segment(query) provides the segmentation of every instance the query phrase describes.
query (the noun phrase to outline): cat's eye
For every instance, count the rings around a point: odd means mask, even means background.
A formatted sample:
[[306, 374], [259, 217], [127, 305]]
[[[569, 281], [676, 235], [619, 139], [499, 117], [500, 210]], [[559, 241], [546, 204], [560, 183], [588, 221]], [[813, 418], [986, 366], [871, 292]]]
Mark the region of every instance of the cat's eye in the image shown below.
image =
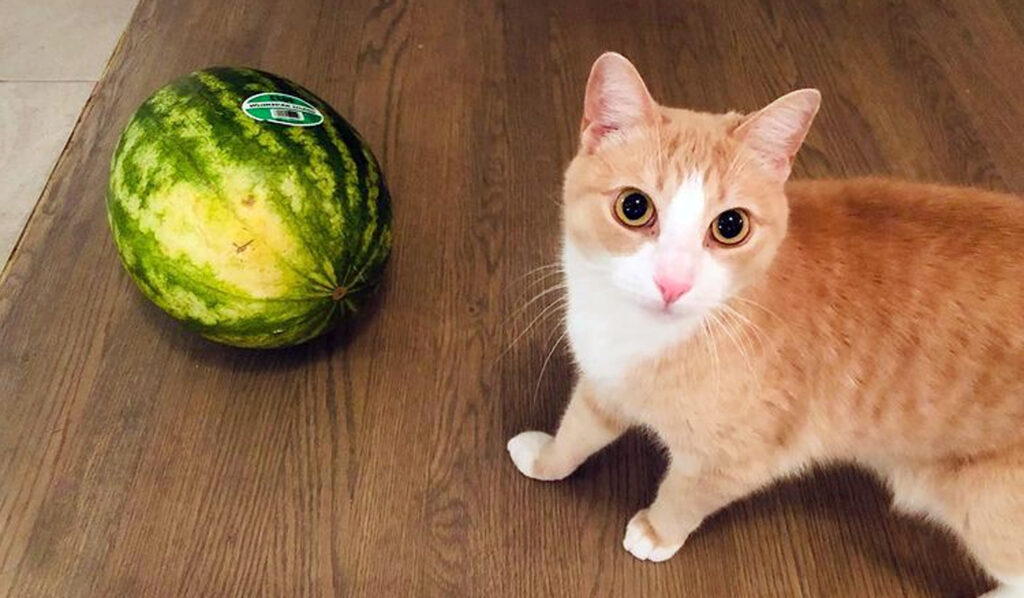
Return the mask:
[[614, 210], [617, 219], [623, 224], [629, 227], [635, 228], [644, 227], [654, 222], [655, 210], [653, 203], [647, 195], [637, 189], [625, 189], [618, 197], [615, 203]]
[[746, 240], [750, 233], [750, 227], [749, 216], [743, 209], [731, 209], [719, 214], [711, 226], [710, 232], [715, 241], [723, 245], [730, 246], [737, 245]]

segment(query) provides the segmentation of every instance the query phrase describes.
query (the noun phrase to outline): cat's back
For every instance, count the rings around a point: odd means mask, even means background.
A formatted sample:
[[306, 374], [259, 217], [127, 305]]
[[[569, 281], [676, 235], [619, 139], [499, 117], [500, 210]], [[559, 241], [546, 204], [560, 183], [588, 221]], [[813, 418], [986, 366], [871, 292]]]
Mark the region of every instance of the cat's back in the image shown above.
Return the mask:
[[789, 229], [780, 252], [783, 269], [788, 265], [853, 288], [895, 291], [912, 290], [943, 292], [951, 300], [950, 291], [959, 291], [967, 301], [972, 297], [1000, 298], [1020, 309], [1024, 304], [1024, 197], [969, 188], [914, 183], [882, 179], [853, 179], [849, 180], [795, 182], [786, 187], [790, 205]]
[[[820, 395], [839, 398], [838, 404], [861, 405], [871, 417], [859, 417], [868, 429], [896, 433], [906, 429], [905, 414], [926, 414], [933, 426], [919, 426], [912, 442], [958, 450], [1017, 441], [1024, 421], [1024, 211], [1024, 200], [1013, 195], [969, 189], [874, 179], [796, 182], [786, 187], [791, 209], [788, 232], [765, 283], [752, 290], [756, 300], [772, 310], [793, 334], [791, 351], [808, 355]], [[958, 421], [956, 434], [937, 422]], [[977, 413], [975, 420], [957, 419], [967, 413]]]
[[[791, 209], [790, 233], [799, 235], [801, 241], [844, 239], [870, 242], [872, 246], [903, 246], [913, 244], [934, 245], [938, 248], [956, 248], [961, 255], [1005, 248], [1021, 243], [1024, 232], [1024, 198], [1008, 194], [971, 188], [917, 183], [877, 178], [843, 180], [795, 181], [786, 187]], [[1017, 258], [1015, 252], [1005, 258]]]
[[849, 180], [796, 182], [787, 187], [790, 206], [789, 228], [769, 279], [787, 279], [782, 292], [799, 292], [804, 300], [815, 297], [835, 308], [894, 324], [907, 319], [926, 318], [934, 328], [961, 326], [996, 326], [1024, 344], [1024, 197], [960, 187], [921, 184], [881, 179], [853, 179]]

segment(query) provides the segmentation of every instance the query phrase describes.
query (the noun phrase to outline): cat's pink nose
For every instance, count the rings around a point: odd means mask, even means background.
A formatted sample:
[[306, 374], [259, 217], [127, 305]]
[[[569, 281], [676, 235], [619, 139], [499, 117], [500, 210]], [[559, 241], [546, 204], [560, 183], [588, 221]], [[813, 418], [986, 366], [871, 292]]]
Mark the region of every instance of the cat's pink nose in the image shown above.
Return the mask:
[[655, 282], [660, 291], [666, 306], [670, 305], [673, 303], [692, 288], [692, 278], [686, 277], [666, 277], [655, 277]]

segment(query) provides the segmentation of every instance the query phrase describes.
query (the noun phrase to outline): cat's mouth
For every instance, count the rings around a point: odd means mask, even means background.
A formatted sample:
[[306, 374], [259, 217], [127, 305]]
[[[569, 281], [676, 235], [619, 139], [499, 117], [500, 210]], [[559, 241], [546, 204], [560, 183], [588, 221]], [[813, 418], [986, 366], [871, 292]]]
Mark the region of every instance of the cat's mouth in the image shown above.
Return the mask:
[[669, 303], [659, 300], [654, 300], [646, 298], [640, 301], [641, 307], [647, 312], [663, 318], [674, 318], [684, 315], [688, 311], [686, 307], [679, 302]]
[[672, 303], [667, 303], [661, 300], [647, 297], [636, 297], [637, 303], [642, 312], [666, 324], [682, 319], [689, 320], [702, 317], [707, 310], [707, 304], [696, 297], [684, 297]]

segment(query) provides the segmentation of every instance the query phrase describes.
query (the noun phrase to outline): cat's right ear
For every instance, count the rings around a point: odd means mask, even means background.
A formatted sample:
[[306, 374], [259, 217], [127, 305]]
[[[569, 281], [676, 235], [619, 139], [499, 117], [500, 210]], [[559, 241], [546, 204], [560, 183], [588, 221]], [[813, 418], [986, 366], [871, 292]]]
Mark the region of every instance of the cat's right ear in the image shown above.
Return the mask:
[[628, 59], [618, 53], [606, 52], [597, 59], [592, 67], [587, 84], [581, 128], [581, 145], [584, 150], [592, 152], [606, 136], [656, 119], [656, 105], [638, 71]]
[[733, 133], [736, 138], [742, 141], [753, 150], [754, 154], [777, 179], [784, 182], [789, 176], [794, 159], [804, 140], [821, 104], [821, 93], [815, 89], [803, 89], [791, 92], [779, 98], [758, 112], [745, 116]]

